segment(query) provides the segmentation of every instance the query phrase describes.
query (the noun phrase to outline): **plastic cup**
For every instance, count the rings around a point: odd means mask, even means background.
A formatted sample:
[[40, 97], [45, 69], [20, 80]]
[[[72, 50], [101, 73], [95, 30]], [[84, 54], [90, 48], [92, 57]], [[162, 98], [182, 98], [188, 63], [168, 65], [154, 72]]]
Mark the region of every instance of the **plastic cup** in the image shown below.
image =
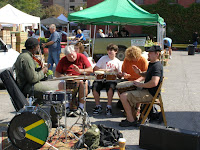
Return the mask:
[[118, 142], [119, 144], [120, 150], [125, 150], [126, 140], [125, 138], [119, 138]]

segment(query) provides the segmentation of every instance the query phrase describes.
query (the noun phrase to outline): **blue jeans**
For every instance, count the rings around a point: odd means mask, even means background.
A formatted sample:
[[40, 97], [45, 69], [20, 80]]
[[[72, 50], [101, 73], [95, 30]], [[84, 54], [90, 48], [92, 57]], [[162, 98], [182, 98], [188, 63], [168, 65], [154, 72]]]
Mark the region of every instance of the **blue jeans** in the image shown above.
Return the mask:
[[198, 44], [198, 43], [196, 40], [193, 44], [196, 48]]
[[54, 62], [56, 65], [56, 67], [60, 59], [60, 55], [61, 51], [55, 50], [57, 51], [53, 50], [55, 51], [49, 51], [48, 58], [48, 64], [52, 64], [51, 65], [49, 68], [49, 70], [52, 70]]

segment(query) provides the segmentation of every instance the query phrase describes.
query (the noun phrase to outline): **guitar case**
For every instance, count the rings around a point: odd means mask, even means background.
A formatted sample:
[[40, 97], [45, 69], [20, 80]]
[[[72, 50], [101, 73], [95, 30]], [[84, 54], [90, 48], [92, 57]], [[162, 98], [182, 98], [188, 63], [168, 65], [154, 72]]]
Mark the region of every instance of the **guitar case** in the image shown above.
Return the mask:
[[10, 71], [8, 70], [4, 70], [0, 75], [0, 77], [6, 88], [11, 98], [11, 101], [14, 107], [17, 112], [25, 106], [28, 106], [28, 103], [25, 97], [22, 92], [21, 92], [14, 79]]

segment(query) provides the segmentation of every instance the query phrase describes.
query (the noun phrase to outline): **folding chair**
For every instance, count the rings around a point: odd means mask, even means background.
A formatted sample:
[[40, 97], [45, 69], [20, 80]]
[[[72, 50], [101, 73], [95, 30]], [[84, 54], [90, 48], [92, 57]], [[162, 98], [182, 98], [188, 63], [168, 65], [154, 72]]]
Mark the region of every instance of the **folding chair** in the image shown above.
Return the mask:
[[[164, 110], [162, 99], [161, 92], [160, 94], [161, 88], [164, 80], [164, 76], [163, 79], [159, 86], [159, 87], [156, 92], [156, 93], [151, 102], [141, 102], [141, 104], [146, 104], [146, 105], [140, 116], [140, 119], [142, 119], [141, 124], [144, 124], [146, 119], [147, 119], [148, 116], [153, 106], [153, 104], [156, 104], [160, 106], [163, 118], [164, 124], [166, 127], [167, 125], [167, 123], [165, 115]], [[159, 97], [158, 95], [159, 93]]]

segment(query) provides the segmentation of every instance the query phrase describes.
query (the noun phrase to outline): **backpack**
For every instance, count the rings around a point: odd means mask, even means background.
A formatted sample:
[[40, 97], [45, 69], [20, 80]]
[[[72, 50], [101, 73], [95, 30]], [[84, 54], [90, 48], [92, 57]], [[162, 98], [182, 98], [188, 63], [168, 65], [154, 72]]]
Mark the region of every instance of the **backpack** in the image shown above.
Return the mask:
[[100, 131], [100, 141], [99, 146], [105, 147], [110, 146], [117, 145], [118, 140], [119, 138], [123, 138], [123, 134], [118, 130], [110, 127], [107, 127], [101, 124], [99, 124], [98, 127]]
[[74, 146], [75, 149], [84, 148], [85, 146], [86, 143], [88, 149], [91, 150], [98, 148], [100, 139], [100, 131], [98, 127], [96, 126], [98, 125], [93, 124], [86, 132], [83, 137], [83, 139], [80, 139]]

